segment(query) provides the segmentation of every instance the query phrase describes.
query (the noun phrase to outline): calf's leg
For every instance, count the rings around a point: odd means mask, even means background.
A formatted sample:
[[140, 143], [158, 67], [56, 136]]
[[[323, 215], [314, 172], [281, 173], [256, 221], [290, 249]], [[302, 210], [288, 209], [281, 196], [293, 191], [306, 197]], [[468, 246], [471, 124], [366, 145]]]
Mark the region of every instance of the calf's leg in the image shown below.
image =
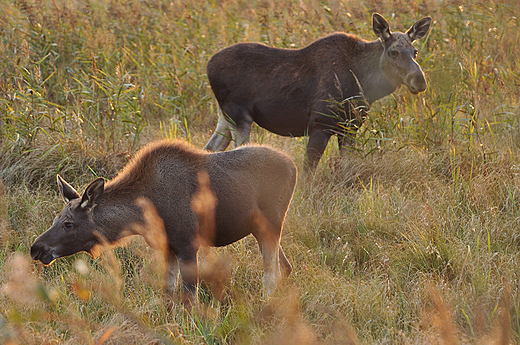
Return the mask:
[[198, 269], [197, 256], [196, 252], [188, 255], [179, 255], [178, 258], [181, 278], [183, 283], [183, 290], [182, 299], [185, 306], [188, 310], [191, 310], [191, 307], [197, 303], [198, 281]]
[[177, 257], [171, 250], [168, 256], [168, 263], [165, 289], [168, 295], [173, 296], [177, 287], [179, 271], [179, 266], [178, 262]]
[[263, 264], [264, 274], [263, 281], [264, 287], [268, 296], [272, 295], [280, 281], [282, 276], [280, 268], [279, 247], [279, 241], [272, 239], [263, 238], [260, 244], [259, 242], [263, 258]]
[[257, 240], [262, 254], [264, 275], [263, 281], [265, 290], [268, 296], [272, 295], [282, 276], [281, 267], [287, 276], [291, 269], [292, 269], [281, 249], [280, 244], [281, 225], [277, 226], [273, 226], [265, 216], [259, 210], [253, 213], [253, 223], [254, 229], [253, 234]]
[[292, 271], [292, 267], [288, 260], [287, 259], [283, 251], [281, 246], [279, 246], [279, 260], [282, 274], [286, 277], [288, 277]]

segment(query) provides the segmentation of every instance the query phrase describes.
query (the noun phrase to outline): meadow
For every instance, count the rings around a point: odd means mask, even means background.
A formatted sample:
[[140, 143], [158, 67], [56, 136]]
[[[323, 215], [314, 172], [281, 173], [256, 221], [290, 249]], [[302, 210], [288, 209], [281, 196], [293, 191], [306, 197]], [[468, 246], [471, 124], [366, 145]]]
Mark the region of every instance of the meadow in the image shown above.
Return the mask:
[[[0, 5], [0, 342], [4, 344], [501, 344], [520, 343], [520, 7], [517, 0], [422, 1], [256, 0], [5, 0]], [[294, 269], [289, 279], [269, 299], [262, 293], [262, 263], [256, 242], [252, 236], [225, 248], [201, 250], [201, 278], [198, 308], [189, 314], [181, 305], [179, 293], [170, 309], [162, 291], [163, 259], [138, 237], [123, 248], [108, 250], [96, 260], [83, 253], [62, 259], [45, 268], [30, 259], [29, 250], [34, 239], [48, 228], [63, 205], [55, 180], [58, 172], [80, 192], [95, 177], [113, 178], [137, 150], [150, 141], [173, 137], [203, 148], [215, 127], [218, 107], [205, 75], [206, 62], [215, 52], [236, 42], [253, 41], [283, 48], [300, 48], [327, 34], [342, 30], [372, 41], [371, 16], [375, 11], [386, 17], [392, 30], [403, 31], [426, 14], [434, 18], [429, 35], [415, 44], [430, 88], [420, 95], [411, 95], [405, 87], [372, 105], [367, 120], [357, 133], [355, 148], [341, 157], [336, 142], [332, 139], [315, 173], [302, 174], [306, 138], [281, 138], [254, 125], [251, 141], [282, 149], [294, 158], [301, 173], [284, 227], [281, 244]]]

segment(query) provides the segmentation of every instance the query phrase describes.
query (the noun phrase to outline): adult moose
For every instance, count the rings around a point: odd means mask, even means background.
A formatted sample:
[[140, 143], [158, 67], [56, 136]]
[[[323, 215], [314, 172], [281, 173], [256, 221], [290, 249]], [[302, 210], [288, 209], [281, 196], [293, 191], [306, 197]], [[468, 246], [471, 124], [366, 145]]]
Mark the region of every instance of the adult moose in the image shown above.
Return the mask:
[[[350, 124], [355, 128], [362, 124], [363, 119], [355, 116], [354, 105], [350, 104], [339, 119], [333, 108], [334, 103], [357, 99], [369, 104], [394, 92], [401, 84], [405, 84], [414, 95], [427, 89], [427, 84], [423, 72], [415, 59], [418, 52], [411, 43], [427, 34], [432, 18], [426, 17], [418, 21], [405, 33], [391, 32], [387, 21], [376, 12], [373, 16], [373, 31], [379, 39], [374, 41], [366, 41], [350, 34], [336, 33], [318, 40], [306, 47], [298, 50], [279, 49], [256, 43], [240, 43], [221, 50], [210, 59], [207, 66], [208, 79], [222, 112], [215, 131], [204, 149], [212, 151], [224, 151], [233, 137], [235, 146], [248, 142], [251, 128], [253, 122], [270, 131], [283, 136], [309, 136], [305, 169], [314, 169], [319, 161], [331, 136], [339, 131], [345, 135], [345, 124]], [[342, 134], [339, 138], [341, 148], [349, 138]]]
[[[147, 146], [111, 181], [105, 184], [104, 178], [98, 178], [89, 184], [82, 196], [58, 175], [57, 180], [60, 191], [66, 205], [48, 230], [37, 238], [31, 248], [31, 257], [49, 266], [55, 259], [83, 251], [95, 256], [99, 245], [104, 241], [115, 245], [124, 237], [135, 233], [132, 229], [144, 223], [143, 209], [135, 203], [139, 200], [149, 200], [164, 223], [167, 240], [167, 252], [169, 271], [166, 288], [171, 294], [176, 286], [179, 269], [183, 284], [183, 300], [190, 302], [195, 301], [198, 279], [197, 252], [200, 245], [225, 246], [251, 234], [257, 239], [263, 256], [264, 282], [268, 294], [283, 276], [288, 276], [292, 269], [280, 245], [280, 238], [286, 213], [292, 198], [297, 176], [296, 168], [291, 158], [281, 152], [265, 146], [245, 146], [236, 150], [211, 154], [191, 147], [180, 141], [163, 141]], [[203, 220], [192, 203], [194, 197], [201, 189], [204, 180], [211, 199], [217, 202], [203, 211], [214, 211]], [[205, 229], [200, 228], [205, 223]]]

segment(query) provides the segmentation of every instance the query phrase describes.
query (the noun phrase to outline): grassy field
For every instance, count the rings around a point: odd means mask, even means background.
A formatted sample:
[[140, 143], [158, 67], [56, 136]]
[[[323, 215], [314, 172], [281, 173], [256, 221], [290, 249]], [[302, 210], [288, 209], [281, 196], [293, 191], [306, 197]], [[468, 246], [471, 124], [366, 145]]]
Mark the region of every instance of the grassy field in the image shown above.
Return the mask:
[[[165, 0], [5, 0], [0, 3], [0, 273], [0, 342], [7, 344], [277, 344], [507, 344], [520, 342], [520, 13], [517, 0], [489, 1], [379, 1]], [[169, 309], [162, 291], [162, 258], [137, 237], [126, 248], [111, 249], [95, 260], [83, 253], [59, 260], [46, 269], [30, 260], [29, 249], [35, 238], [49, 227], [63, 205], [55, 181], [58, 172], [80, 191], [97, 176], [113, 178], [134, 152], [150, 141], [165, 138], [180, 138], [202, 148], [215, 127], [218, 108], [205, 75], [205, 65], [213, 53], [235, 42], [254, 41], [285, 48], [300, 48], [329, 33], [342, 30], [372, 40], [371, 13], [384, 14], [393, 30], [403, 31], [426, 14], [434, 19], [429, 35], [415, 44], [430, 87], [424, 94], [412, 95], [404, 88], [374, 104], [358, 136], [356, 150], [341, 158], [333, 139], [314, 175], [300, 176], [284, 229], [282, 245], [295, 270], [286, 284], [269, 299], [263, 297], [261, 256], [252, 236], [223, 249], [204, 249], [200, 254], [202, 277], [199, 308], [188, 314], [178, 302]], [[294, 158], [299, 169], [303, 166], [305, 138], [281, 138], [254, 126], [251, 140], [283, 149]]]

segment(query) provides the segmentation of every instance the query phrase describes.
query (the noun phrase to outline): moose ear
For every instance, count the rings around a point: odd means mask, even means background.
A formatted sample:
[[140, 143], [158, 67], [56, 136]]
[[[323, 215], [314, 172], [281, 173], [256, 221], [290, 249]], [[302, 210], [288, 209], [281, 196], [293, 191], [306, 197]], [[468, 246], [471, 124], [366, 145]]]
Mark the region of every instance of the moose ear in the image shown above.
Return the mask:
[[69, 184], [58, 174], [57, 177], [57, 182], [60, 192], [65, 203], [69, 203], [72, 199], [80, 198], [80, 196], [74, 188]]
[[426, 35], [430, 27], [432, 19], [432, 18], [428, 16], [421, 19], [414, 24], [406, 33], [410, 38], [412, 42], [418, 39], [420, 39]]
[[391, 34], [388, 23], [384, 17], [377, 13], [373, 13], [373, 30], [377, 37], [379, 37], [383, 42], [387, 40], [391, 37]]
[[88, 185], [82, 197], [80, 207], [85, 208], [91, 209], [96, 206], [99, 201], [102, 197], [104, 192], [104, 179], [101, 177], [95, 180]]

